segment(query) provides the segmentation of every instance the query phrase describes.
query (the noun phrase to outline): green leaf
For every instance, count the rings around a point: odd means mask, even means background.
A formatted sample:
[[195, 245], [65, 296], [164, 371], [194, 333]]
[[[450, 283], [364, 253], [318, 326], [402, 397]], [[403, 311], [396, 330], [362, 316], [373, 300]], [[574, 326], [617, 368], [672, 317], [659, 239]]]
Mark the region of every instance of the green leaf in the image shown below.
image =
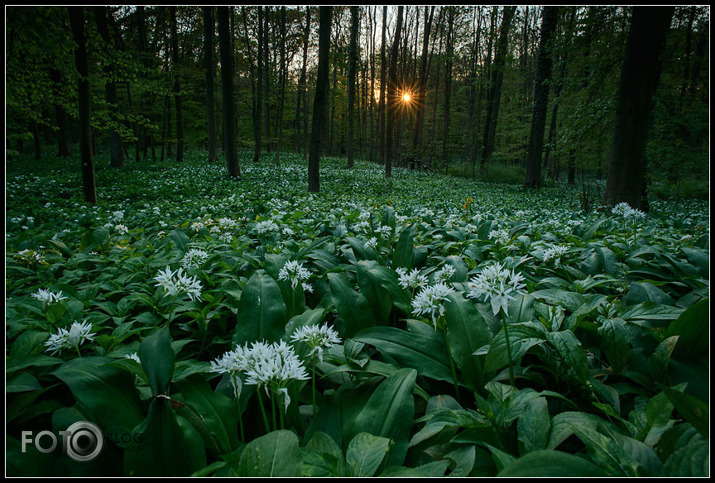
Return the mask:
[[517, 425], [517, 430], [520, 452], [523, 455], [533, 451], [546, 449], [551, 425], [548, 409], [547, 400], [541, 396], [528, 402], [518, 420]]
[[302, 458], [297, 435], [291, 431], [285, 430], [277, 430], [255, 439], [246, 445], [241, 455], [238, 468], [239, 475], [243, 477], [291, 477], [300, 476], [300, 469]]
[[608, 476], [602, 469], [583, 458], [559, 451], [545, 449], [531, 452], [519, 458], [501, 470], [497, 476], [502, 477], [601, 477]]
[[410, 225], [410, 228], [402, 231], [395, 247], [393, 254], [392, 267], [395, 268], [402, 267], [409, 270], [413, 267], [414, 245], [414, 239], [413, 237], [414, 227]]
[[666, 337], [670, 337], [675, 335], [679, 336], [678, 342], [673, 353], [673, 357], [684, 359], [700, 358], [707, 357], [709, 346], [709, 334], [708, 334], [710, 322], [709, 311], [709, 299], [703, 299], [687, 309], [675, 320], [668, 327], [666, 333]]
[[[213, 390], [206, 380], [196, 374], [178, 382], [176, 386], [183, 397], [181, 401], [188, 406], [180, 411], [186, 411], [193, 410], [199, 416], [201, 421], [206, 425], [211, 437], [221, 454], [229, 453], [238, 447], [238, 419], [236, 402]], [[205, 446], [211, 447], [210, 443]]]
[[346, 462], [352, 477], [371, 477], [376, 473], [386, 454], [390, 446], [390, 439], [373, 435], [369, 433], [362, 432], [355, 435], [348, 445], [346, 453]]
[[41, 390], [42, 386], [34, 376], [26, 372], [22, 372], [11, 378], [6, 381], [6, 393], [23, 392], [37, 390]]
[[450, 367], [445, 348], [441, 342], [442, 336], [441, 332], [434, 331], [434, 338], [396, 328], [390, 327], [374, 327], [360, 331], [352, 340], [372, 345], [381, 353], [382, 357], [396, 366], [406, 368], [414, 368], [422, 376], [438, 380], [448, 381], [452, 380]]
[[[512, 357], [512, 363], [516, 364], [530, 348], [545, 341], [545, 332], [543, 327], [540, 323], [528, 322], [523, 323], [509, 324], [508, 328], [509, 334], [509, 342], [511, 347]], [[503, 329], [495, 336], [490, 345], [486, 356], [484, 371], [491, 373], [508, 365], [509, 363], [505, 333]]]
[[639, 304], [645, 302], [652, 302], [667, 305], [673, 305], [675, 300], [656, 286], [648, 282], [632, 282], [627, 293], [623, 300], [623, 305], [625, 306]]
[[303, 454], [303, 461], [302, 472], [303, 476], [344, 476], [345, 470], [345, 462], [343, 456], [342, 450], [333, 438], [327, 434], [321, 431], [315, 431], [311, 438], [305, 446], [305, 451]]
[[551, 305], [560, 305], [570, 312], [576, 312], [585, 302], [584, 296], [575, 292], [569, 292], [564, 290], [554, 289], [543, 289], [530, 293], [531, 296], [537, 299], [542, 300]]
[[408, 440], [413, 425], [414, 405], [413, 392], [417, 375], [417, 371], [413, 369], [401, 369], [393, 375], [381, 382], [366, 402], [358, 410], [353, 419], [343, 420], [343, 434], [344, 440], [350, 440], [359, 433], [365, 432], [393, 440], [394, 444], [389, 453], [387, 459], [387, 465], [402, 465], [407, 452]]
[[364, 295], [354, 290], [347, 277], [343, 274], [332, 272], [328, 274], [328, 279], [333, 302], [337, 310], [338, 314], [345, 324], [346, 337], [352, 337], [361, 330], [375, 325], [375, 320], [371, 313], [370, 307], [368, 302]]
[[487, 324], [474, 304], [457, 294], [449, 294], [448, 301], [445, 305], [445, 317], [447, 321], [447, 337], [449, 337], [451, 355], [455, 363], [462, 373], [464, 381], [469, 388], [482, 387], [485, 381], [482, 367], [477, 357], [472, 355], [475, 351], [491, 342], [492, 334]]
[[357, 270], [357, 280], [360, 291], [365, 297], [373, 313], [375, 319], [379, 325], [387, 325], [389, 316], [392, 308], [393, 301], [397, 301], [404, 306], [409, 304], [404, 291], [400, 289], [397, 283], [397, 276], [394, 271], [373, 261], [361, 261], [356, 264]]
[[169, 238], [180, 251], [183, 256], [189, 249], [190, 238], [180, 229], [175, 229], [169, 234]]
[[249, 279], [242, 293], [237, 315], [237, 323], [233, 339], [233, 345], [241, 345], [259, 340], [264, 340], [269, 343], [278, 341], [285, 333], [285, 325], [288, 319], [288, 312], [279, 287], [276, 281], [262, 270], [257, 270]]
[[559, 332], [550, 332], [546, 334], [548, 340], [552, 343], [563, 360], [564, 364], [575, 372], [576, 378], [581, 381], [587, 380], [589, 375], [589, 367], [585, 352], [580, 342], [573, 332], [569, 331], [561, 331]]
[[154, 395], [162, 394], [166, 394], [173, 375], [174, 367], [174, 360], [175, 356], [171, 346], [171, 341], [169, 333], [169, 328], [167, 327], [154, 331], [141, 342], [139, 349], [138, 354], [145, 372], [147, 376]]
[[707, 438], [709, 433], [709, 405], [705, 402], [697, 398], [661, 384], [658, 384], [659, 387], [673, 404], [678, 412], [683, 418], [694, 426], [701, 434]]
[[624, 369], [629, 356], [630, 348], [629, 336], [625, 321], [620, 318], [614, 318], [612, 319], [605, 319], [599, 327], [598, 331], [601, 337], [601, 346], [612, 369], [615, 374], [620, 374]]
[[121, 369], [108, 365], [113, 359], [98, 357], [82, 357], [65, 362], [62, 366], [52, 373], [68, 386], [76, 400], [88, 408], [92, 418], [103, 432], [107, 432], [120, 434], [129, 432], [142, 421], [143, 416], [139, 406], [139, 394], [135, 387], [133, 375]]
[[576, 436], [585, 444], [589, 454], [596, 463], [607, 472], [609, 476], [640, 476], [638, 473], [638, 464], [616, 441], [609, 437], [585, 426], [571, 425], [571, 429]]
[[131, 477], [140, 476], [188, 476], [206, 466], [206, 453], [201, 436], [195, 428], [183, 418], [175, 414], [167, 398], [154, 398], [149, 407], [149, 411], [146, 419], [132, 431], [132, 446], [126, 449], [124, 457], [124, 474]]
[[692, 442], [676, 450], [665, 462], [661, 476], [672, 477], [709, 477], [709, 451], [710, 449], [708, 440], [701, 440]]

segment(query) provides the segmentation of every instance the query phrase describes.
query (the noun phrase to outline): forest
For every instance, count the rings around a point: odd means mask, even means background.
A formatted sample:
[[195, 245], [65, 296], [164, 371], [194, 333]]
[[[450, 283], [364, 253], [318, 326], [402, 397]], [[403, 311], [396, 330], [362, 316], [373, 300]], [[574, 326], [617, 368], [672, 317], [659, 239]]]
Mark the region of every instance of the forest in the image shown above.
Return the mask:
[[6, 6], [6, 258], [6, 476], [183, 476], [474, 477], [709, 476], [709, 6], [394, 6], [96, 6]]

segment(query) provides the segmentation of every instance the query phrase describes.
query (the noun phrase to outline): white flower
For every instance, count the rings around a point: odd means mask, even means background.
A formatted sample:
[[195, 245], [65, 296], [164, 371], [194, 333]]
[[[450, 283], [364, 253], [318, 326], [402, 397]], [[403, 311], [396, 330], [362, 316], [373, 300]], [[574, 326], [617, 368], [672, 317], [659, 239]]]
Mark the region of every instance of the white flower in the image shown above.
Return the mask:
[[182, 259], [182, 265], [185, 269], [189, 270], [193, 268], [198, 268], [208, 259], [209, 255], [206, 251], [201, 249], [193, 248], [186, 253]]
[[200, 300], [202, 286], [196, 277], [188, 276], [183, 273], [183, 269], [179, 268], [175, 273], [168, 266], [164, 271], [160, 271], [155, 279], [158, 283], [154, 286], [160, 286], [165, 289], [165, 293], [170, 295], [187, 294], [191, 300], [197, 299]]
[[382, 238], [388, 238], [391, 234], [392, 230], [390, 226], [386, 225], [382, 225], [382, 226], [376, 229], [375, 228], [375, 233], [381, 234]]
[[71, 326], [69, 331], [61, 327], [56, 334], [51, 334], [49, 338], [45, 343], [47, 347], [46, 351], [52, 351], [52, 355], [64, 349], [76, 349], [86, 340], [92, 341], [95, 334], [91, 332], [91, 325], [85, 321], [81, 323], [75, 321]]
[[428, 281], [426, 275], [420, 275], [419, 269], [413, 269], [408, 273], [403, 267], [399, 267], [395, 270], [398, 275], [398, 282], [401, 287], [405, 289], [414, 289], [423, 287], [427, 285]]
[[68, 298], [62, 295], [62, 290], [56, 293], [49, 290], [43, 289], [38, 289], [38, 291], [36, 294], [32, 294], [31, 297], [38, 299], [41, 303], [54, 303]]
[[508, 300], [514, 299], [513, 294], [523, 294], [525, 286], [523, 283], [524, 277], [520, 274], [502, 267], [501, 264], [497, 263], [482, 270], [482, 272], [471, 279], [467, 285], [469, 290], [465, 295], [470, 298], [476, 298], [483, 296], [490, 300], [494, 315], [498, 314], [500, 309], [504, 309], [504, 313], [508, 315]]
[[[288, 261], [283, 266], [279, 272], [278, 276], [278, 280], [283, 281], [290, 281], [292, 288], [296, 288], [300, 283], [304, 289], [312, 292], [312, 285], [305, 283], [311, 277], [311, 272], [303, 267], [302, 263], [295, 261]], [[306, 285], [310, 287], [310, 290], [306, 289]]]
[[139, 363], [141, 363], [141, 361], [136, 351], [135, 353], [127, 354], [125, 355], [125, 359], [130, 359], [135, 361]]
[[564, 246], [554, 246], [547, 249], [543, 252], [544, 261], [547, 261], [553, 259], [556, 266], [560, 265], [560, 257], [568, 251], [568, 247]]
[[262, 234], [270, 232], [276, 232], [280, 231], [279, 226], [272, 220], [269, 220], [256, 223], [255, 228], [254, 228], [257, 234]]
[[413, 312], [414, 315], [426, 315], [430, 317], [436, 329], [437, 326], [437, 318], [443, 316], [445, 309], [441, 302], [448, 301], [447, 296], [455, 291], [442, 282], [423, 288], [414, 298], [412, 302]]
[[630, 218], [637, 219], [645, 218], [645, 213], [638, 209], [631, 208], [629, 204], [625, 202], [621, 202], [616, 205], [611, 209], [613, 214], [621, 216], [626, 219]]
[[128, 227], [122, 224], [116, 224], [118, 225], [114, 225], [114, 229], [117, 233], [121, 234], [125, 234], [129, 231]]
[[199, 221], [200, 222], [196, 222], [192, 223], [191, 228], [197, 232], [201, 230], [201, 229], [205, 227], [205, 225], [204, 223]]
[[455, 267], [451, 265], [444, 265], [439, 271], [435, 273], [435, 281], [447, 283], [455, 275], [456, 271]]
[[488, 239], [494, 239], [496, 243], [503, 245], [509, 242], [510, 237], [507, 231], [503, 229], [499, 229], [497, 230], [493, 230], [489, 232]]
[[322, 353], [324, 347], [331, 347], [335, 344], [340, 344], [341, 340], [336, 332], [326, 322], [322, 326], [314, 325], [301, 327], [294, 332], [291, 336], [291, 340], [296, 341], [304, 342], [311, 347], [310, 356], [317, 352], [319, 360], [322, 362]]
[[375, 249], [377, 246], [377, 238], [375, 237], [371, 237], [365, 242], [363, 246], [365, 249], [369, 249], [370, 248]]

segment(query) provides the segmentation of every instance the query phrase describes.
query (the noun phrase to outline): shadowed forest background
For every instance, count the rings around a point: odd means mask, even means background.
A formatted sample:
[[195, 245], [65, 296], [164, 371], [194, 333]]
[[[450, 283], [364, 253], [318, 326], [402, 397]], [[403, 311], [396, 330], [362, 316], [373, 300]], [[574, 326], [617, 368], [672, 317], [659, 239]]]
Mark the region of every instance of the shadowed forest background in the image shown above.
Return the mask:
[[[544, 183], [586, 184], [607, 178], [613, 151], [620, 83], [631, 30], [636, 28], [633, 8], [614, 6], [571, 7], [409, 6], [332, 7], [326, 84], [325, 127], [320, 131], [320, 154], [346, 157], [348, 167], [357, 158], [387, 165], [404, 166], [481, 179], [538, 186]], [[317, 7], [246, 6], [223, 9], [211, 7], [96, 7], [84, 8], [82, 23], [87, 65], [92, 153], [111, 153], [111, 166], [169, 160], [182, 161], [187, 150], [206, 150], [207, 161], [215, 161], [224, 154], [225, 119], [230, 113], [234, 148], [258, 161], [280, 163], [280, 153], [297, 152], [308, 158], [317, 87], [320, 20]], [[655, 74], [636, 69], [636, 86], [652, 81], [652, 98], [648, 105], [645, 134], [642, 177], [652, 194], [707, 197], [708, 135], [709, 8], [682, 5], [668, 9]], [[6, 9], [6, 158], [31, 153], [37, 160], [45, 153], [70, 156], [81, 138], [76, 61], [77, 32], [72, 32], [69, 9], [62, 7], [11, 7]], [[222, 15], [227, 26], [224, 53], [219, 50]], [[528, 170], [530, 157], [537, 156], [538, 172]], [[223, 90], [228, 78], [233, 92]]]

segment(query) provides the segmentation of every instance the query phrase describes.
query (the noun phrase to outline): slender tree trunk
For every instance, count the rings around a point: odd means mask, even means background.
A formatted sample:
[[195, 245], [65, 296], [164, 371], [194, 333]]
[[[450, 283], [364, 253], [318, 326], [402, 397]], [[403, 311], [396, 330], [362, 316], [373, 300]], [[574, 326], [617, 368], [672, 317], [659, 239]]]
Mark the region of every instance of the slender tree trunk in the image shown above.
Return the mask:
[[263, 38], [265, 34], [264, 30], [263, 15], [263, 6], [258, 6], [258, 37], [257, 42], [258, 46], [257, 59], [257, 64], [256, 101], [256, 107], [253, 122], [254, 128], [255, 148], [253, 162], [255, 163], [259, 162], [262, 148], [262, 130], [261, 125], [262, 121], [263, 99], [263, 73], [264, 69], [262, 64], [263, 62]]
[[626, 50], [622, 68], [619, 89], [614, 137], [604, 199], [604, 205], [614, 205], [620, 202], [627, 202], [631, 207], [647, 211], [645, 157], [645, 150], [650, 116], [652, 109], [652, 100], [660, 75], [660, 55], [675, 7], [660, 7], [634, 7]]
[[171, 6], [171, 32], [172, 54], [172, 67], [174, 74], [174, 92], [175, 100], [176, 122], [177, 145], [176, 162], [183, 162], [184, 143], [183, 122], [182, 102], [181, 97], [180, 72], [180, 59], [178, 43], [177, 22], [177, 14], [175, 6]]
[[435, 6], [429, 6], [429, 17], [425, 8], [425, 20], [421, 62], [417, 93], [415, 101], [416, 106], [415, 123], [415, 128], [413, 142], [413, 146], [414, 156], [421, 157], [421, 153], [423, 141], [423, 135], [426, 92], [427, 78], [428, 73], [427, 68], [429, 48], [429, 37], [434, 14]]
[[350, 41], [349, 49], [348, 70], [348, 104], [347, 109], [348, 123], [347, 146], [347, 164], [350, 169], [354, 166], [353, 137], [354, 139], [354, 112], [355, 94], [357, 66], [359, 61], [359, 56], [357, 42], [360, 18], [359, 17], [359, 6], [350, 6], [351, 16]]
[[380, 59], [381, 59], [380, 88], [379, 112], [380, 122], [379, 140], [380, 144], [380, 160], [381, 164], [385, 165], [385, 127], [386, 123], [385, 114], [385, 103], [387, 78], [386, 74], [387, 70], [386, 55], [385, 53], [386, 43], [387, 6], [383, 6], [383, 16]]
[[448, 9], [447, 20], [446, 56], [445, 75], [445, 93], [444, 114], [443, 118], [444, 128], [442, 156], [445, 169], [445, 174], [449, 174], [450, 154], [448, 149], [449, 137], [450, 108], [451, 98], [452, 64], [453, 51], [452, 40], [454, 17], [454, 9], [451, 7], [445, 7]]
[[532, 120], [526, 170], [525, 187], [539, 187], [541, 183], [541, 164], [549, 91], [549, 81], [551, 74], [552, 63], [551, 42], [557, 27], [558, 15], [558, 7], [545, 6], [543, 11], [540, 43], [534, 77], [534, 98]]
[[320, 13], [319, 42], [319, 54], [317, 78], [313, 112], [308, 171], [308, 191], [313, 192], [318, 192], [320, 188], [319, 163], [320, 159], [322, 139], [324, 135], [324, 129], [326, 121], [329, 89], [329, 80], [328, 76], [332, 6], [322, 6], [318, 8]]
[[269, 96], [270, 82], [269, 41], [269, 21], [270, 7], [266, 6], [266, 10], [263, 17], [264, 24], [263, 29], [263, 52], [264, 74], [263, 78], [264, 84], [264, 91], [263, 95], [264, 109], [263, 107], [264, 115], [264, 132], [266, 139], [266, 148], [269, 153], [272, 149], [270, 122], [270, 100]]
[[399, 5], [398, 9], [396, 30], [394, 36], [390, 59], [390, 66], [389, 79], [387, 87], [387, 95], [386, 99], [387, 103], [388, 117], [386, 148], [385, 171], [385, 177], [390, 179], [392, 170], [393, 139], [395, 128], [395, 122], [399, 99], [397, 75], [397, 58], [400, 39], [404, 7]]
[[[68, 114], [64, 107], [58, 101], [55, 105], [55, 111], [58, 131], [58, 157], [69, 157], [71, 154], [68, 129]], [[60, 73], [57, 69], [51, 68], [50, 73], [51, 79], [55, 87], [55, 92], [57, 94], [63, 81]]]
[[505, 63], [508, 44], [508, 33], [510, 26], [516, 8], [515, 6], [504, 7], [499, 39], [496, 46], [496, 50], [492, 72], [492, 83], [488, 99], [484, 138], [485, 144], [481, 160], [480, 168], [484, 171], [493, 153], [495, 140], [497, 122], [498, 118]]
[[[110, 150], [110, 166], [117, 168], [121, 168], [125, 167], [124, 149], [122, 140], [117, 131], [112, 127], [109, 128]], [[97, 29], [105, 45], [105, 55], [111, 58], [112, 54], [110, 50], [112, 46], [112, 42], [109, 33], [107, 22], [108, 8], [103, 6], [95, 6], [94, 11], [97, 24]], [[112, 78], [112, 67], [109, 65], [105, 65], [105, 73], [108, 78], [105, 84], [105, 99], [108, 105], [110, 116], [117, 108], [117, 97], [116, 86]]]
[[207, 124], [208, 162], [214, 162], [218, 160], [215, 109], [214, 82], [215, 72], [214, 35], [215, 25], [213, 15], [213, 7], [203, 6], [204, 20], [204, 43], [205, 65], [206, 70], [205, 75], [206, 93], [205, 98], [206, 106]]
[[223, 116], [223, 127], [225, 139], [225, 152], [229, 177], [234, 178], [240, 178], [241, 172], [237, 154], [235, 123], [235, 110], [233, 98], [233, 52], [229, 24], [229, 7], [223, 6], [219, 6], [217, 11], [218, 15], [219, 41], [222, 84]]
[[[296, 153], [302, 153], [305, 160], [308, 153], [306, 147], [308, 143], [307, 138], [307, 88], [306, 84], [307, 72], [307, 59], [309, 39], [311, 15], [309, 5], [306, 8], [306, 23], [304, 31], [301, 74], [300, 74], [296, 106], [296, 125], [295, 129], [296, 135]], [[301, 116], [303, 116], [303, 136], [300, 135], [301, 129]]]
[[92, 143], [90, 117], [90, 92], [89, 87], [85, 29], [84, 7], [69, 7], [70, 22], [74, 40], [77, 46], [75, 50], [75, 62], [77, 71], [79, 75], [78, 84], [78, 94], [81, 162], [82, 168], [83, 196], [85, 202], [93, 204], [97, 202], [92, 149]]
[[276, 165], [280, 165], [280, 157], [283, 129], [283, 117], [286, 75], [286, 48], [285, 44], [286, 32], [286, 10], [285, 6], [281, 6], [280, 15], [280, 56], [279, 79], [279, 95], [278, 102], [277, 125], [277, 142], [275, 159]]

